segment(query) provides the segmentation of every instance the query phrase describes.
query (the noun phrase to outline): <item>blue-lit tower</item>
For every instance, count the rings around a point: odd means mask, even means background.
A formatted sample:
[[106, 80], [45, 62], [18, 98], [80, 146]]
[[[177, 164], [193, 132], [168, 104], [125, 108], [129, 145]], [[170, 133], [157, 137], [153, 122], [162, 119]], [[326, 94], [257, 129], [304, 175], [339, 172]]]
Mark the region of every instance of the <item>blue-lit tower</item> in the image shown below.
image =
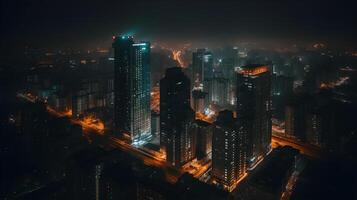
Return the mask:
[[119, 37], [115, 37], [112, 45], [114, 49], [114, 71], [115, 75], [114, 84], [115, 95], [114, 118], [114, 123], [116, 130], [120, 132], [122, 136], [126, 137], [134, 145], [141, 145], [147, 142], [151, 137], [151, 121], [150, 98], [150, 43], [146, 42], [135, 42], [132, 36], [121, 36]]

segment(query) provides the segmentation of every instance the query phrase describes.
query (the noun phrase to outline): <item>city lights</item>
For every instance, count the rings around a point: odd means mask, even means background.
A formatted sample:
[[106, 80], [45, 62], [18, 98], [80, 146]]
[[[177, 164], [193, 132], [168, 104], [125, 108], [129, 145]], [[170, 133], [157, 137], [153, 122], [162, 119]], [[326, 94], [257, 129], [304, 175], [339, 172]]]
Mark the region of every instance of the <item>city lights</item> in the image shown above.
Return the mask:
[[132, 1], [76, 1], [51, 3], [46, 1], [8, 1], [2, 4], [1, 14], [0, 99], [0, 178], [0, 195], [2, 199], [46, 199], [90, 200], [129, 199], [138, 200], [245, 199], [249, 200], [336, 199], [355, 199], [357, 130], [357, 31], [354, 1], [327, 2], [322, 0], [280, 1], [274, 3], [266, 1], [193, 1], [186, 3], [179, 1]]

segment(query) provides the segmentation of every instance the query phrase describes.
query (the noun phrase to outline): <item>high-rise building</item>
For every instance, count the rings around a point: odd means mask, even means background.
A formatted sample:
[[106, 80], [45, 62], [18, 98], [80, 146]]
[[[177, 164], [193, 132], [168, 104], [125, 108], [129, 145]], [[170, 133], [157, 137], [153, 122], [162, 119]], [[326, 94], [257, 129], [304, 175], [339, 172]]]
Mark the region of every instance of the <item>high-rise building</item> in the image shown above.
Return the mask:
[[285, 136], [299, 140], [301, 140], [304, 138], [305, 128], [305, 118], [306, 112], [302, 103], [301, 105], [297, 102], [290, 102], [285, 108]]
[[205, 49], [199, 49], [195, 52], [193, 52], [192, 57], [192, 82], [193, 86], [196, 86], [200, 84], [204, 84], [204, 80], [205, 81], [209, 79], [212, 78], [213, 74], [213, 58], [212, 53], [208, 51]]
[[196, 133], [196, 152], [197, 158], [198, 160], [206, 158], [212, 158], [212, 142], [213, 128], [213, 124], [205, 121], [200, 120], [196, 120], [195, 125]]
[[122, 36], [118, 37], [115, 37], [113, 42], [114, 54], [114, 72], [115, 76], [114, 81], [115, 100], [114, 113], [114, 121], [116, 129], [121, 132], [124, 136], [128, 137], [130, 142], [134, 145], [141, 145], [151, 138], [151, 125], [150, 94], [150, 43], [144, 42], [136, 43], [132, 36]]
[[152, 135], [159, 135], [160, 131], [160, 114], [156, 112], [152, 112], [151, 115], [151, 125]]
[[246, 172], [246, 155], [245, 144], [244, 140], [245, 136], [243, 132], [239, 129], [236, 121], [233, 116], [233, 112], [231, 111], [225, 110], [220, 112], [214, 125], [212, 144], [212, 173], [213, 182], [218, 185], [231, 192], [235, 187], [240, 178], [244, 176]]
[[213, 103], [223, 107], [229, 104], [229, 98], [228, 100], [229, 92], [229, 80], [226, 78], [224, 78], [222, 73], [220, 72], [215, 72], [214, 75], [215, 76], [208, 81], [207, 80], [208, 96], [209, 103]]
[[247, 160], [249, 168], [254, 166], [271, 148], [271, 126], [272, 128], [271, 119], [271, 75], [268, 69], [268, 66], [260, 65], [248, 65], [238, 68], [237, 76], [237, 119], [242, 129], [246, 133], [247, 151]]
[[322, 134], [323, 128], [324, 122], [323, 124], [322, 116], [323, 110], [318, 108], [316, 108], [314, 109], [306, 115], [306, 141], [310, 144], [321, 147], [322, 146], [323, 136]]
[[314, 117], [309, 115], [314, 108], [314, 101], [315, 101], [313, 97], [309, 95], [297, 95], [291, 98], [290, 98], [285, 107], [285, 137], [288, 137], [299, 140], [305, 140], [306, 138], [307, 128], [307, 124], [306, 120], [310, 120], [315, 121]]
[[77, 118], [83, 116], [88, 109], [89, 106], [88, 105], [89, 98], [88, 97], [88, 90], [84, 88], [81, 88], [73, 95], [72, 100], [72, 114], [74, 118]]
[[234, 105], [236, 104], [235, 100], [236, 96], [236, 81], [235, 68], [238, 64], [237, 58], [236, 58], [233, 54], [231, 58], [223, 58], [219, 64], [219, 68], [222, 73], [224, 78], [228, 79], [228, 100], [229, 104]]
[[199, 89], [193, 89], [192, 92], [192, 107], [195, 112], [204, 113], [205, 107], [205, 99], [207, 95], [208, 94]]
[[166, 160], [169, 165], [179, 168], [195, 157], [195, 139], [192, 126], [193, 126], [195, 115], [190, 106], [190, 80], [179, 67], [173, 67], [166, 70], [165, 77], [160, 80], [160, 146], [166, 153]]
[[288, 99], [292, 96], [293, 92], [293, 79], [292, 77], [288, 77], [286, 76], [273, 74], [272, 79], [272, 108], [273, 112], [272, 114], [274, 118], [279, 119], [279, 120], [284, 119], [285, 113], [284, 115], [284, 110]]

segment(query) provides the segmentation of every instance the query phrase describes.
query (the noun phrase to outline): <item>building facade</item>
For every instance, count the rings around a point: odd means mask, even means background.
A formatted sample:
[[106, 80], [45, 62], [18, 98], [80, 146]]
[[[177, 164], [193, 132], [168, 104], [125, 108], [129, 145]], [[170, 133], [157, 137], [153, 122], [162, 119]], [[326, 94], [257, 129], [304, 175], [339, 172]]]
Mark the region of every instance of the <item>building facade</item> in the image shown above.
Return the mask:
[[195, 139], [193, 129], [193, 125], [195, 117], [195, 114], [190, 107], [190, 80], [179, 67], [173, 67], [166, 70], [165, 77], [160, 80], [160, 144], [161, 148], [166, 154], [166, 160], [169, 165], [179, 168], [180, 167], [195, 157]]
[[200, 120], [196, 120], [195, 124], [196, 144], [196, 155], [198, 160], [204, 159], [207, 158], [212, 158], [212, 144], [213, 128], [213, 124]]
[[113, 44], [114, 52], [114, 75], [115, 73], [114, 86], [115, 95], [114, 118], [115, 128], [125, 136], [129, 138], [130, 142], [134, 145], [141, 145], [151, 138], [151, 121], [150, 98], [150, 43], [144, 42], [136, 43], [132, 36], [122, 36], [114, 38]]
[[212, 53], [208, 51], [205, 49], [197, 49], [197, 51], [192, 53], [192, 78], [191, 80], [194, 87], [196, 87], [200, 85], [200, 84], [204, 84], [205, 81], [210, 79], [213, 75], [213, 58]]
[[220, 112], [214, 125], [212, 145], [212, 173], [213, 182], [221, 187], [226, 190], [231, 191], [234, 189], [241, 177], [245, 176], [246, 170], [246, 152], [243, 132], [239, 129], [236, 121], [233, 116], [233, 112], [231, 111], [225, 110]]
[[192, 107], [195, 112], [204, 113], [205, 107], [205, 101], [207, 94], [208, 93], [202, 92], [204, 91], [198, 89], [194, 89], [193, 91], [192, 89]]
[[253, 166], [271, 149], [271, 129], [272, 125], [271, 118], [271, 75], [268, 69], [268, 66], [260, 65], [248, 65], [239, 68], [237, 74], [237, 119], [243, 132], [246, 134], [247, 158], [248, 168]]
[[209, 91], [209, 98], [208, 98], [210, 102], [223, 107], [229, 104], [229, 98], [228, 100], [229, 90], [229, 80], [225, 78], [223, 78], [223, 76], [217, 73], [212, 79], [211, 78], [208, 85]]

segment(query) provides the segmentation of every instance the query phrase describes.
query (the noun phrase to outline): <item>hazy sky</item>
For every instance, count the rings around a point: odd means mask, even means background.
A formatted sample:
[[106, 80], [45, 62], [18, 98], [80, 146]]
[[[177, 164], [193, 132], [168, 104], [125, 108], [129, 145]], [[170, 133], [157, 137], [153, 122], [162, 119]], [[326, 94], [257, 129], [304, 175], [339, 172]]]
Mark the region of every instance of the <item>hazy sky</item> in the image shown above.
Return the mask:
[[58, 46], [68, 47], [72, 45], [85, 46], [93, 46], [109, 45], [112, 34], [133, 33], [144, 39], [167, 41], [222, 41], [227, 42], [231, 40], [283, 41], [326, 41], [348, 47], [357, 47], [357, 27], [356, 6], [353, 1], [303, 0], [267, 0], [263, 1], [253, 0], [238, 0], [232, 1], [220, 0], [216, 1], [206, 0], [177, 1], [167, 0], [98, 0], [94, 1], [88, 0], [3, 0], [1, 6], [1, 30], [3, 44], [26, 44], [49, 47]]

